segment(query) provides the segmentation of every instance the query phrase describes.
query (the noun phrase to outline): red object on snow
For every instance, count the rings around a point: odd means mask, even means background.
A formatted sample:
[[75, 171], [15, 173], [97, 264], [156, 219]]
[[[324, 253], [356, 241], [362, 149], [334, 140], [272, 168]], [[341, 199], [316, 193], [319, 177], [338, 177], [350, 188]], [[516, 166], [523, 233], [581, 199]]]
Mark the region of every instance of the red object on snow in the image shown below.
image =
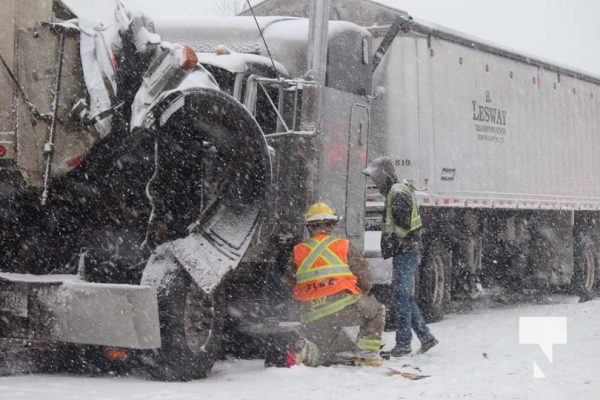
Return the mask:
[[296, 354], [292, 346], [288, 346], [285, 361], [287, 367], [292, 367], [290, 366], [296, 365]]

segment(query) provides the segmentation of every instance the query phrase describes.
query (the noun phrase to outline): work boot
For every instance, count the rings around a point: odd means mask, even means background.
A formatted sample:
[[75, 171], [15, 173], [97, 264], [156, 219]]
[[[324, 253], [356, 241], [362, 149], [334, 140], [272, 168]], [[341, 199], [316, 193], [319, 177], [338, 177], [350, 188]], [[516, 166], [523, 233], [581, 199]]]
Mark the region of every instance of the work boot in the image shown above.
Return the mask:
[[410, 347], [405, 347], [398, 345], [397, 345], [390, 351], [390, 355], [393, 357], [400, 357], [411, 354], [412, 351]]
[[365, 365], [375, 367], [382, 365], [383, 359], [377, 351], [360, 350], [357, 355], [354, 361], [355, 365]]
[[358, 366], [362, 366], [363, 365], [377, 367], [383, 363], [383, 359], [378, 352], [374, 351], [360, 350], [355, 351], [349, 351], [341, 352], [336, 354], [336, 363], [350, 364]]
[[432, 336], [431, 338], [421, 343], [421, 347], [420, 348], [417, 352], [417, 354], [422, 354], [426, 352], [439, 343], [439, 342], [436, 338]]

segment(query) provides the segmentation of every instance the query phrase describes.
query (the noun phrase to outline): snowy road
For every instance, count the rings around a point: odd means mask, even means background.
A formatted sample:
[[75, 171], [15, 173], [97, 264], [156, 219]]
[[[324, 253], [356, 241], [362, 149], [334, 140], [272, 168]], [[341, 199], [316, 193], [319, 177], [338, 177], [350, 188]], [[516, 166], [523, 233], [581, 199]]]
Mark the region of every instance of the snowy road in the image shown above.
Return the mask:
[[[0, 377], [0, 400], [80, 400], [108, 400], [127, 399], [131, 400], [226, 399], [244, 400], [345, 399], [580, 399], [600, 399], [600, 299], [578, 305], [573, 297], [560, 299], [561, 303], [548, 305], [523, 305], [473, 311], [466, 313], [448, 315], [444, 321], [431, 325], [432, 330], [442, 343], [428, 354], [388, 361], [380, 368], [343, 366], [312, 368], [303, 367], [263, 369], [262, 361], [230, 360], [217, 363], [208, 379], [184, 383], [167, 383], [148, 381], [140, 378], [88, 377], [44, 375]], [[553, 365], [549, 362], [538, 345], [519, 345], [519, 317], [526, 316], [549, 317], [568, 317], [568, 344], [554, 346]], [[386, 376], [387, 367], [398, 367], [408, 363], [418, 366], [432, 377], [417, 381], [408, 380], [400, 376]], [[533, 379], [533, 365], [534, 359], [547, 378]], [[387, 331], [385, 339], [389, 346], [393, 341], [393, 333]]]

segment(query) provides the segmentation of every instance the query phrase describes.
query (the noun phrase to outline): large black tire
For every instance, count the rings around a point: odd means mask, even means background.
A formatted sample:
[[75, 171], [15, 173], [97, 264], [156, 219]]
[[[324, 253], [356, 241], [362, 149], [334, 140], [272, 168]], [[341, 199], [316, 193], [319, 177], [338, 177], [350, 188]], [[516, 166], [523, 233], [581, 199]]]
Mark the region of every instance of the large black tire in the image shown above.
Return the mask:
[[205, 377], [220, 354], [224, 316], [220, 299], [208, 295], [199, 289], [185, 270], [179, 268], [163, 277], [161, 284], [158, 288], [158, 299], [161, 341], [161, 349], [156, 352], [148, 369], [151, 375], [156, 379], [170, 381], [183, 381]]
[[574, 275], [572, 281], [572, 290], [574, 294], [589, 298], [593, 295], [596, 287], [597, 275], [596, 247], [590, 235], [586, 234], [582, 234], [575, 244], [574, 257]]
[[450, 252], [442, 242], [436, 241], [429, 245], [425, 252], [420, 268], [418, 282], [418, 288], [417, 293], [419, 306], [427, 322], [436, 322], [442, 320], [445, 313], [446, 306], [449, 304], [451, 296], [451, 270], [452, 260]]

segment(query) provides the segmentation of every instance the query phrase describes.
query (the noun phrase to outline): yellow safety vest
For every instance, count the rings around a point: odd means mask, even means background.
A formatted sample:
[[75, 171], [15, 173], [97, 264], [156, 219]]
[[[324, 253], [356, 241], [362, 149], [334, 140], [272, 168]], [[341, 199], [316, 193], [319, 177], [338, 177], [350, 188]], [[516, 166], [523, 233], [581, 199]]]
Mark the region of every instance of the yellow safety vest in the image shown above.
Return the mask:
[[[407, 236], [411, 232], [422, 227], [422, 222], [417, 201], [413, 191], [406, 185], [401, 183], [396, 183], [391, 188], [386, 197], [385, 208], [386, 206], [386, 216], [382, 231], [382, 235], [392, 235], [401, 239]], [[411, 224], [410, 229], [406, 230], [396, 224], [392, 214], [392, 199], [395, 194], [402, 194], [404, 193], [409, 194], [412, 200], [411, 219]]]

